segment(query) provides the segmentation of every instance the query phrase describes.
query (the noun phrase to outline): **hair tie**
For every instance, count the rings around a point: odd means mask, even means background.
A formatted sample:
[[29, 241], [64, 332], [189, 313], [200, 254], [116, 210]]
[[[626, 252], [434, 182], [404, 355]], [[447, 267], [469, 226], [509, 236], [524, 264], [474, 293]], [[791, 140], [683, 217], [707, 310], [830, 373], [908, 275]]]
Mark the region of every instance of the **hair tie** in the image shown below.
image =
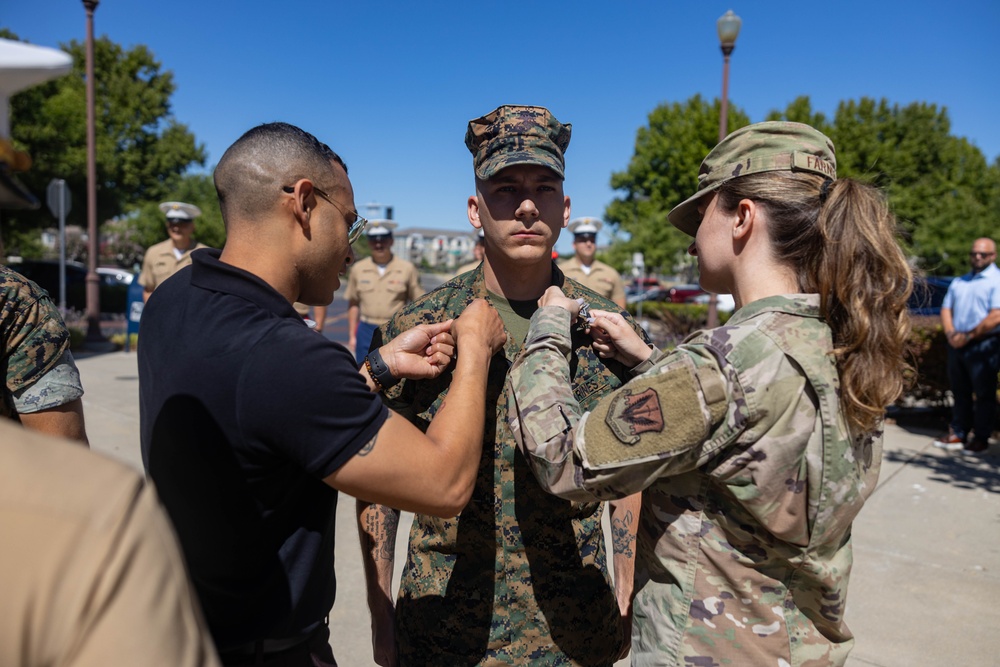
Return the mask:
[[819, 197], [821, 204], [825, 203], [828, 197], [829, 189], [831, 185], [834, 181], [828, 177], [824, 179], [821, 187]]

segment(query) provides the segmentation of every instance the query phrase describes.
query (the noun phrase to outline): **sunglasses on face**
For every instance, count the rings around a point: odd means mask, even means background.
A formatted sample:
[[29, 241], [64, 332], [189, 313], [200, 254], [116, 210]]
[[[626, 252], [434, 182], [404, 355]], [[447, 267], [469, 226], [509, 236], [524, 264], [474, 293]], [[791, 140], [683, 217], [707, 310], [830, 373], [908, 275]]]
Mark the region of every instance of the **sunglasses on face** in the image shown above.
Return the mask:
[[969, 253], [970, 258], [976, 259], [981, 258], [986, 258], [994, 256], [995, 253], [991, 252], [983, 252], [973, 251]]
[[596, 235], [589, 233], [575, 235], [575, 242], [580, 243], [592, 242], [596, 242]]
[[[349, 214], [333, 201], [328, 194], [313, 184], [313, 189], [318, 195], [329, 203], [347, 218], [350, 214], [354, 216], [353, 222], [348, 223], [348, 239], [350, 245], [359, 239], [368, 223], [367, 219], [361, 216], [355, 211]], [[294, 187], [290, 186], [283, 186], [282, 190], [287, 193], [294, 193]]]

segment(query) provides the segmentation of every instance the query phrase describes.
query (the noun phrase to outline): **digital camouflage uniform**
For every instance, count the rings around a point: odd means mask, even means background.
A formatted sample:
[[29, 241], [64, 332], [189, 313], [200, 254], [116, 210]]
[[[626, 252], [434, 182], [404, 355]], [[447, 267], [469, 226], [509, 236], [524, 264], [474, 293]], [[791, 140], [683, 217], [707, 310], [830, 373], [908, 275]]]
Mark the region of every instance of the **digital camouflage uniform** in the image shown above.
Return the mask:
[[[396, 611], [400, 665], [463, 665], [612, 665], [621, 643], [620, 612], [609, 580], [601, 521], [602, 502], [568, 502], [542, 491], [518, 452], [507, 424], [505, 382], [508, 368], [521, 349], [519, 343], [509, 339], [503, 353], [491, 361], [487, 390], [487, 409], [482, 458], [472, 498], [458, 518], [414, 517]], [[474, 298], [488, 298], [482, 268], [456, 277], [400, 311], [375, 337], [373, 348], [418, 324], [434, 323], [457, 317]], [[588, 409], [630, 375], [618, 362], [604, 363], [592, 352], [590, 338], [577, 326], [572, 337], [573, 395]], [[405, 380], [386, 392], [388, 405], [424, 430], [446, 397], [451, 380], [450, 370], [437, 379], [416, 382]], [[583, 297], [596, 308], [615, 311], [615, 306], [569, 280], [553, 264], [553, 284], [561, 286], [570, 298]]]
[[550, 307], [535, 312], [524, 353], [510, 372], [509, 411], [512, 428], [542, 485], [563, 497], [581, 501], [622, 497], [645, 488], [638, 532], [632, 665], [754, 665], [814, 667], [843, 664], [854, 639], [843, 621], [851, 559], [850, 524], [876, 485], [881, 456], [881, 431], [851, 440], [838, 398], [839, 382], [829, 329], [819, 316], [819, 296], [769, 297], [742, 307], [722, 328], [694, 334], [647, 372], [588, 411], [567, 388], [566, 363], [568, 312]]
[[[70, 345], [69, 333], [58, 310], [45, 291], [36, 284], [5, 266], [0, 266], [0, 341], [2, 345], [1, 356], [5, 387], [0, 405], [0, 416], [16, 418], [18, 411], [15, 406], [14, 395], [34, 385], [59, 364]], [[77, 398], [84, 392], [80, 389], [70, 400]], [[59, 399], [53, 405], [61, 405], [67, 401]]]

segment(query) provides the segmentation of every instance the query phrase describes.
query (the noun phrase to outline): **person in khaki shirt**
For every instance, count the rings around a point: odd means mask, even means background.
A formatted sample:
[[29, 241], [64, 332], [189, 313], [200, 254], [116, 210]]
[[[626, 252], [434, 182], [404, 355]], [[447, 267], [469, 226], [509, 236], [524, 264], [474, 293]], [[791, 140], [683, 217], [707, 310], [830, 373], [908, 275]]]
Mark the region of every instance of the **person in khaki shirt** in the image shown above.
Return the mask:
[[604, 223], [590, 216], [573, 220], [568, 227], [569, 231], [574, 234], [574, 243], [575, 257], [560, 263], [560, 268], [565, 275], [613, 302], [624, 310], [626, 306], [624, 284], [618, 272], [609, 265], [595, 260], [597, 235]]
[[392, 231], [397, 225], [393, 222], [382, 220], [371, 220], [366, 232], [372, 256], [357, 261], [351, 269], [345, 296], [349, 303], [348, 314], [349, 341], [348, 348], [352, 350], [360, 366], [368, 352], [375, 329], [388, 321], [397, 310], [425, 293], [419, 283], [419, 272], [411, 262], [395, 257], [391, 250], [393, 243]]
[[483, 231], [480, 229], [478, 233], [476, 243], [473, 250], [474, 261], [468, 263], [460, 267], [456, 272], [456, 276], [476, 269], [482, 262], [485, 256], [485, 239]]
[[158, 206], [166, 215], [166, 227], [169, 239], [150, 247], [145, 254], [139, 280], [144, 289], [143, 298], [147, 300], [155, 288], [180, 269], [191, 264], [191, 252], [208, 246], [193, 240], [194, 218], [202, 214], [200, 209], [193, 205], [181, 202], [164, 202]]
[[0, 664], [27, 667], [105, 667], [111, 665], [152, 665], [166, 667], [214, 667], [220, 664], [186, 573], [176, 537], [152, 486], [147, 486], [139, 474], [121, 464], [60, 439], [32, 432], [8, 420], [0, 420], [0, 592]]

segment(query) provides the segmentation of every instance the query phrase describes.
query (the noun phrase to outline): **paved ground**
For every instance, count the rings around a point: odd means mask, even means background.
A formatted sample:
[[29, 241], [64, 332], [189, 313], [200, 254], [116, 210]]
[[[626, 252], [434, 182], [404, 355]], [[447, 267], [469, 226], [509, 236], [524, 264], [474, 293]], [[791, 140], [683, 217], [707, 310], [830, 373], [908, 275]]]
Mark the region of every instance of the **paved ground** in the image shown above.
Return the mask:
[[[894, 667], [958, 665], [991, 667], [1000, 663], [1000, 444], [994, 444], [986, 455], [970, 456], [940, 452], [929, 444], [938, 431], [904, 422], [887, 426], [885, 454], [880, 483], [855, 524], [855, 563], [846, 615], [858, 641], [848, 665]], [[78, 362], [86, 391], [84, 399], [88, 433], [94, 448], [141, 469], [138, 441], [138, 388], [135, 355], [119, 352], [90, 356], [82, 355]], [[342, 496], [338, 513], [337, 562], [339, 596], [331, 618], [335, 650], [342, 666], [372, 666], [369, 626], [359, 548], [353, 518], [353, 500]], [[332, 312], [329, 333], [334, 338], [343, 314]], [[400, 538], [398, 555], [406, 541]]]

